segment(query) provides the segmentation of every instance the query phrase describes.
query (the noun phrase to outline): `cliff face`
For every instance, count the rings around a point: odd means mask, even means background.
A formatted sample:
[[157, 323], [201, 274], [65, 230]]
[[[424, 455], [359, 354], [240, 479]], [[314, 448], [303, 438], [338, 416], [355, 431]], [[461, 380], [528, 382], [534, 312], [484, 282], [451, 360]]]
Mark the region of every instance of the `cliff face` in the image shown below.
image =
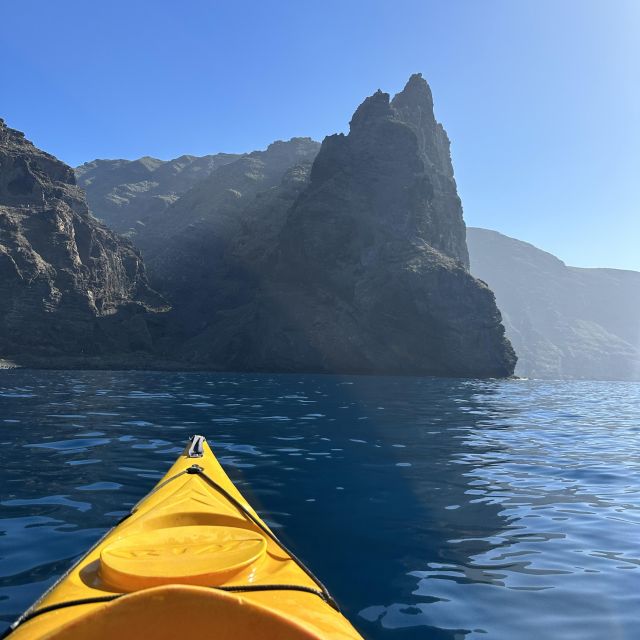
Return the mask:
[[63, 367], [65, 357], [89, 357], [151, 349], [151, 339], [145, 319], [150, 313], [167, 307], [165, 301], [149, 287], [140, 255], [132, 246], [101, 225], [89, 215], [83, 192], [76, 185], [73, 170], [52, 156], [38, 149], [19, 132], [9, 128], [0, 119], [0, 357], [15, 357], [19, 360], [39, 359], [41, 364], [55, 364], [56, 358]]
[[529, 377], [640, 380], [640, 273], [613, 269], [586, 269], [569, 267], [556, 257], [529, 244], [486, 229], [469, 228], [467, 236], [473, 274], [487, 282], [494, 292], [503, 315], [507, 333], [519, 356], [516, 374]]
[[[269, 191], [263, 206], [256, 197], [249, 208], [233, 218], [223, 249], [204, 245], [197, 224], [192, 233], [194, 241], [184, 258], [170, 260], [173, 270], [180, 274], [184, 260], [195, 274], [198, 262], [211, 265], [209, 254], [218, 253], [216, 269], [201, 268], [199, 282], [207, 278], [222, 285], [231, 294], [199, 299], [200, 329], [188, 334], [182, 348], [189, 359], [215, 362], [226, 368], [246, 370], [310, 371], [472, 376], [504, 376], [512, 374], [516, 358], [504, 332], [491, 290], [468, 273], [464, 222], [452, 172], [447, 136], [434, 118], [430, 89], [418, 74], [390, 104], [389, 95], [379, 92], [364, 101], [353, 116], [349, 134], [326, 137], [306, 180], [304, 166], [292, 171], [297, 180], [286, 180]], [[188, 205], [191, 212], [230, 196], [213, 185], [210, 177], [207, 198], [201, 185], [199, 198]], [[180, 296], [197, 295], [185, 278]], [[225, 218], [217, 211], [210, 210], [209, 217]]]
[[78, 185], [84, 189], [92, 213], [111, 228], [119, 233], [134, 237], [179, 198], [184, 193], [219, 167], [237, 159], [239, 155], [222, 153], [200, 157], [184, 155], [169, 161], [163, 161], [155, 158], [145, 157], [132, 161], [126, 160], [96, 160], [86, 163], [75, 169]]

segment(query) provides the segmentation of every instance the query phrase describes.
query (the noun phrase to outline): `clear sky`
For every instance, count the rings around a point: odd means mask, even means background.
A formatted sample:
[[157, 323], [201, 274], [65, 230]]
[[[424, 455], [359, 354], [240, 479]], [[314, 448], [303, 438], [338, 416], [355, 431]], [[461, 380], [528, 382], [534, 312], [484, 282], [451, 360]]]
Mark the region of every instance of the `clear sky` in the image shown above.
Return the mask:
[[451, 136], [453, 159], [467, 224], [488, 227], [530, 242], [577, 266], [603, 266], [640, 269], [640, 0], [225, 0], [3, 0], [0, 4], [0, 116], [41, 147], [73, 165], [96, 158], [170, 157], [262, 148], [274, 140], [305, 134], [317, 139], [344, 129], [357, 105], [377, 88], [397, 93], [412, 72], [421, 71], [432, 87], [438, 116]]

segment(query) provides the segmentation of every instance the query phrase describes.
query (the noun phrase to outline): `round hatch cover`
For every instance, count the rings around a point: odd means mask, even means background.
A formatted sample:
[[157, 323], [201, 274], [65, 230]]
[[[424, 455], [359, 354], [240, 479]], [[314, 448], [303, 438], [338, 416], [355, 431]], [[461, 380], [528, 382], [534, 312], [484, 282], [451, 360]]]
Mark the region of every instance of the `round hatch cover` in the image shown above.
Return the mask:
[[164, 584], [175, 583], [210, 586], [222, 583], [226, 578], [256, 561], [265, 553], [267, 545], [266, 539], [256, 532], [236, 527], [218, 526], [183, 526], [166, 528], [127, 536], [111, 543], [102, 550], [100, 560], [102, 578], [108, 583], [121, 589], [134, 590]]

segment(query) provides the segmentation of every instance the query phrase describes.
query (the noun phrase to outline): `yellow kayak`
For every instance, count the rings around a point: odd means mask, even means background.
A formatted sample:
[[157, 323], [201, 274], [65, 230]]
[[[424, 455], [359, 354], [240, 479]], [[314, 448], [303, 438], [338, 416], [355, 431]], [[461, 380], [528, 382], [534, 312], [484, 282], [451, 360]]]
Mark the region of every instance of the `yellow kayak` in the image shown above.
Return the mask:
[[187, 638], [226, 640], [259, 639], [270, 640], [355, 639], [362, 638], [341, 613], [325, 587], [276, 537], [231, 482], [202, 436], [194, 436], [181, 456], [151, 492], [48, 591], [13, 624], [7, 635], [12, 640], [122, 640], [135, 639], [172, 640]]

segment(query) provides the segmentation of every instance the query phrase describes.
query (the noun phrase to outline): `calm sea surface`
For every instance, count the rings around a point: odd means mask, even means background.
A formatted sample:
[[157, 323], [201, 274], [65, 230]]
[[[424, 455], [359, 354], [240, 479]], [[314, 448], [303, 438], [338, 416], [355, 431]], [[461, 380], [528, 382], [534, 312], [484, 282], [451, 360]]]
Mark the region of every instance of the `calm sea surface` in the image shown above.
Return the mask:
[[4, 628], [153, 486], [180, 453], [190, 433], [205, 434], [228, 473], [270, 525], [319, 575], [366, 638], [385, 640], [413, 638], [523, 640], [538, 638], [635, 640], [640, 637], [640, 385], [628, 383], [447, 380], [419, 378], [374, 378], [191, 373], [35, 372], [0, 370], [0, 628]]

